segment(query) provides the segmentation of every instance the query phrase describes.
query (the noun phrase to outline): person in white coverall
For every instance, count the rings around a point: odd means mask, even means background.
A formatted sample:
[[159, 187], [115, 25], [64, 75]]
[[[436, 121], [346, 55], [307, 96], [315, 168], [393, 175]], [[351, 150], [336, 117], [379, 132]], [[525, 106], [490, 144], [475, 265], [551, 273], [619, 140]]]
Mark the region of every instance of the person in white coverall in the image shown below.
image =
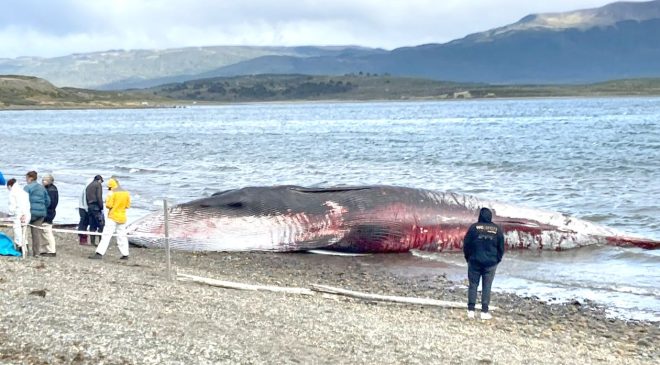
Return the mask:
[[14, 244], [22, 249], [20, 250], [25, 254], [26, 247], [22, 247], [25, 240], [25, 236], [24, 231], [31, 218], [29, 197], [28, 193], [24, 191], [23, 187], [12, 178], [7, 183], [7, 187], [9, 190], [9, 212], [13, 217]]

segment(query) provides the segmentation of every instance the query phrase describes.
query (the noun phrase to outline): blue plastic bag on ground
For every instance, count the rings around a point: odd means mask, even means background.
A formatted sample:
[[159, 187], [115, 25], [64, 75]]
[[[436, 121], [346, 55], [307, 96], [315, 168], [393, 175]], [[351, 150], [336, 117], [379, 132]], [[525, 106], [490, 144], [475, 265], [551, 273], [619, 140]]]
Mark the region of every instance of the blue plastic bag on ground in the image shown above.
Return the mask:
[[21, 252], [17, 251], [14, 247], [14, 244], [12, 239], [4, 233], [0, 232], [0, 256], [21, 256]]

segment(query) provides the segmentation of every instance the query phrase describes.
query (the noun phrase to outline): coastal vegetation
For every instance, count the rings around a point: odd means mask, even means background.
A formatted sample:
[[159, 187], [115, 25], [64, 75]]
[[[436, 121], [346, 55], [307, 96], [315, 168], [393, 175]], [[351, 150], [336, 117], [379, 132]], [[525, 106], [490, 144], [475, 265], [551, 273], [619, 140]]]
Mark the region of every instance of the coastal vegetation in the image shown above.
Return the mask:
[[341, 76], [279, 75], [260, 75], [203, 79], [169, 84], [151, 88], [119, 91], [103, 91], [69, 88], [59, 88], [42, 79], [26, 76], [0, 76], [0, 109], [65, 108], [129, 108], [162, 107], [198, 104], [249, 102], [297, 101], [439, 100], [496, 98], [560, 97], [660, 96], [660, 79], [637, 79], [617, 80], [599, 83], [575, 85], [496, 85], [477, 83], [457, 83], [414, 78], [396, 77], [386, 74], [373, 74], [360, 72]]
[[0, 109], [36, 109], [93, 108], [120, 108], [147, 107], [154, 104], [156, 98], [143, 95], [138, 96], [134, 93], [98, 91], [72, 88], [59, 88], [47, 81], [36, 77], [15, 75], [0, 75]]
[[660, 79], [641, 79], [619, 80], [593, 84], [573, 85], [497, 85], [474, 83], [457, 83], [415, 78], [407, 78], [365, 73], [337, 76], [275, 75], [260, 75], [196, 80], [160, 86], [143, 91], [152, 95], [178, 100], [191, 100], [203, 102], [295, 101], [300, 100], [397, 100], [424, 99], [448, 99], [534, 97], [605, 96], [660, 95]]

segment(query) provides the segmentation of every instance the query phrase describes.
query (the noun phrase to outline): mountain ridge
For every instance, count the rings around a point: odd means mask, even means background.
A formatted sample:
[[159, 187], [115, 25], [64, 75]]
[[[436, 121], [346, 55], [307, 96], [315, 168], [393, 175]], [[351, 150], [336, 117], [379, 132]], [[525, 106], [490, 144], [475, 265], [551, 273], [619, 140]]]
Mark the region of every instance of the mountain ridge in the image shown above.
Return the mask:
[[459, 42], [467, 40], [483, 40], [512, 32], [528, 30], [564, 30], [572, 28], [584, 30], [595, 27], [611, 26], [620, 22], [633, 20], [638, 22], [660, 18], [660, 0], [654, 0], [645, 2], [637, 2], [623, 1], [611, 3], [598, 8], [581, 9], [572, 11], [532, 14], [527, 15], [515, 23], [485, 31], [471, 34], [451, 42]]
[[399, 48], [387, 53], [340, 59], [324, 57], [311, 57], [304, 59], [286, 56], [265, 56], [230, 65], [199, 75], [191, 76], [189, 80], [213, 76], [220, 77], [274, 73], [300, 73], [314, 75], [337, 75], [354, 72], [384, 73], [401, 76], [460, 82], [517, 83], [585, 83], [627, 78], [659, 77], [660, 70], [660, 18], [641, 22], [626, 21], [605, 27], [596, 27], [584, 30], [570, 28], [563, 30], [538, 30], [513, 33], [506, 37], [487, 42], [468, 40], [464, 41]]
[[660, 77], [660, 0], [643, 2], [616, 2], [597, 8], [555, 13], [530, 14], [511, 24], [473, 34], [442, 44], [436, 43], [386, 50], [352, 46], [249, 47], [245, 46], [192, 47], [160, 50], [108, 51], [72, 55], [49, 59], [36, 58], [0, 59], [0, 73], [24, 74], [43, 77], [60, 86], [74, 86], [109, 90], [152, 87], [156, 85], [204, 78], [264, 74], [340, 75], [350, 73], [364, 72], [459, 82], [516, 83], [585, 83], [625, 78]]
[[149, 50], [112, 50], [84, 53], [77, 53], [65, 56], [49, 58], [34, 57], [0, 58], [0, 74], [19, 74], [40, 77], [48, 80], [58, 86], [69, 87], [102, 88], [102, 85], [115, 83], [122, 80], [152, 79], [205, 72], [223, 66], [266, 55], [285, 55], [303, 58], [307, 57], [340, 55], [346, 52], [363, 53], [383, 51], [378, 49], [356, 46], [304, 46], [290, 47], [268, 46], [210, 46], [206, 47], [189, 47]]

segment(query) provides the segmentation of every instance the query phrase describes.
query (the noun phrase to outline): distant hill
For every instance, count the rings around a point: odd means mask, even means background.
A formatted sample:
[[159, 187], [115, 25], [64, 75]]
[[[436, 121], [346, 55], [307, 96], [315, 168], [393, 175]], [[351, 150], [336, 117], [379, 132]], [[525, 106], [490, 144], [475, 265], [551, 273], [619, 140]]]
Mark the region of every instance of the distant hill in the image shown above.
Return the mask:
[[147, 94], [138, 95], [120, 92], [107, 92], [67, 88], [59, 88], [47, 81], [39, 78], [28, 76], [0, 75], [0, 110], [4, 109], [75, 108], [123, 108], [146, 107], [165, 104], [169, 102]]
[[149, 87], [198, 79], [266, 74], [343, 75], [353, 73], [387, 74], [404, 77], [451, 81], [460, 83], [543, 84], [591, 83], [615, 79], [660, 77], [660, 0], [643, 2], [617, 2], [599, 8], [557, 13], [527, 15], [516, 23], [477, 33], [443, 44], [430, 44], [395, 49], [391, 51], [357, 47], [201, 47], [160, 50], [109, 51], [46, 59], [34, 58], [0, 59], [0, 73], [32, 75], [48, 79], [56, 85], [111, 90]]
[[358, 55], [383, 52], [382, 50], [348, 46], [344, 47], [262, 47], [240, 46], [216, 46], [214, 47], [195, 47], [159, 50], [113, 50], [102, 52], [79, 54], [53, 58], [24, 57], [13, 59], [0, 59], [0, 74], [17, 74], [35, 76], [46, 79], [61, 87], [75, 87], [99, 89], [121, 89], [149, 87], [164, 83], [182, 81], [197, 77], [192, 75], [198, 75], [224, 66], [259, 57], [275, 55], [296, 57], [300, 58], [326, 56], [330, 57], [348, 54]]
[[368, 100], [387, 99], [452, 98], [455, 91], [464, 91], [466, 85], [430, 80], [392, 77], [383, 75], [361, 74], [338, 76], [284, 75], [274, 74], [269, 75], [239, 76], [235, 77], [203, 79], [159, 86], [141, 91], [156, 96], [182, 100], [189, 100], [201, 102], [239, 102], [262, 101], [312, 100]]
[[182, 106], [186, 105], [248, 102], [334, 100], [338, 101], [373, 100], [426, 100], [492, 98], [590, 96], [660, 95], [660, 79], [641, 79], [621, 80], [585, 85], [496, 85], [473, 83], [460, 83], [362, 73], [336, 76], [284, 75], [260, 75], [196, 80], [159, 86], [147, 89], [114, 92], [67, 88], [58, 88], [43, 79], [24, 76], [0, 75], [0, 110], [12, 109], [113, 108], [138, 108]]
[[477, 83], [460, 83], [362, 73], [336, 76], [284, 75], [279, 74], [212, 78], [165, 85], [133, 92], [149, 94], [154, 97], [169, 98], [180, 101], [186, 100], [201, 103], [236, 102], [289, 101], [338, 100], [348, 101], [359, 100], [426, 100], [489, 98], [593, 96], [613, 96], [660, 95], [660, 79], [641, 79], [621, 80], [585, 85], [496, 85]]

